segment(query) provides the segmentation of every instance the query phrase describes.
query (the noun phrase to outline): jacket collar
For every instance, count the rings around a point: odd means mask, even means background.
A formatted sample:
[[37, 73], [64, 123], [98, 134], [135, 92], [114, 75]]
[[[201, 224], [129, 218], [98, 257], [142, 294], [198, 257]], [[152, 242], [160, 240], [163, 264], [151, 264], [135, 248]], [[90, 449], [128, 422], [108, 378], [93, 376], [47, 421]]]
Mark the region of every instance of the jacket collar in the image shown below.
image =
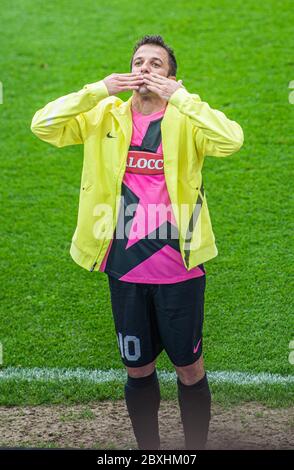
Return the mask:
[[[112, 107], [110, 111], [118, 121], [123, 132], [125, 136], [127, 142], [130, 142], [132, 133], [132, 119], [131, 106], [133, 95], [125, 102], [118, 98], [117, 105]], [[168, 129], [168, 124], [175, 120], [180, 118], [180, 113], [175, 106], [168, 102], [161, 124], [163, 129], [166, 125]]]

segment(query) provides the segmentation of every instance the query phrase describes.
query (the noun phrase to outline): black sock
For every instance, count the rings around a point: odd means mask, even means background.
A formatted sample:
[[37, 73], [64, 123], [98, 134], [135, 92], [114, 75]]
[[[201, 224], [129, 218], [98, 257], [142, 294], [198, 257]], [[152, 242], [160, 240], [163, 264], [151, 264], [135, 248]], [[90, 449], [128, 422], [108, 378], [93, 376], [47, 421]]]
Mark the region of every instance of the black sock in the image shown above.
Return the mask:
[[177, 377], [178, 393], [178, 397], [180, 408], [181, 416], [184, 432], [186, 449], [204, 449], [206, 444], [211, 414], [211, 395], [206, 374], [203, 378], [195, 384], [191, 385], [185, 385]]
[[125, 398], [128, 411], [132, 424], [137, 443], [139, 449], [143, 449], [158, 450], [160, 445], [158, 417], [158, 413], [160, 402], [160, 389], [156, 369], [155, 369], [153, 373], [147, 377], [133, 378], [128, 375], [128, 379], [125, 385]]

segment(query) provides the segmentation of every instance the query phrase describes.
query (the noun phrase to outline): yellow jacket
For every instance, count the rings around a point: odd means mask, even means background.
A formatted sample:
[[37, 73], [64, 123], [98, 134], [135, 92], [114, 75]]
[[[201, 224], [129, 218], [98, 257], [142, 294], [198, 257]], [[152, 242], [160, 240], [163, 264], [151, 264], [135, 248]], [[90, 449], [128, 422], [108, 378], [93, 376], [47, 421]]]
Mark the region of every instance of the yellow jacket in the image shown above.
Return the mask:
[[[32, 132], [42, 140], [58, 147], [77, 144], [84, 144], [84, 157], [81, 181], [77, 225], [71, 241], [70, 254], [77, 264], [90, 271], [98, 270], [112, 238], [118, 217], [122, 182], [126, 166], [127, 156], [132, 134], [131, 97], [125, 102], [116, 96], [109, 96], [106, 84], [102, 80], [95, 83], [85, 85], [81, 90], [54, 100], [35, 113], [31, 125]], [[213, 109], [196, 94], [191, 94], [184, 88], [178, 88], [169, 99], [161, 125], [165, 180], [178, 228], [180, 248], [184, 264], [188, 270], [216, 256], [218, 252], [211, 224], [201, 172], [205, 155], [224, 157], [230, 155], [239, 150], [243, 143], [243, 131], [238, 123], [229, 119], [220, 111]], [[113, 138], [106, 137], [109, 133]]]

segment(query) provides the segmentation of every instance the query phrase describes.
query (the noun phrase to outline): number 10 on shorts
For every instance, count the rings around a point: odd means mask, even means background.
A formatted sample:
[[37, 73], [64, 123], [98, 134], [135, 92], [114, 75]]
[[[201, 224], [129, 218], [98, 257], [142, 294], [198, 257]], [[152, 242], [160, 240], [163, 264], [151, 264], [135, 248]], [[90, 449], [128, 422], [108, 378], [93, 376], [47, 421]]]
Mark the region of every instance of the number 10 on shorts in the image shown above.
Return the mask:
[[119, 349], [120, 349], [121, 357], [126, 359], [129, 361], [137, 361], [141, 356], [141, 349], [140, 340], [138, 337], [134, 336], [127, 335], [123, 337], [122, 333], [119, 332], [117, 337], [118, 341]]

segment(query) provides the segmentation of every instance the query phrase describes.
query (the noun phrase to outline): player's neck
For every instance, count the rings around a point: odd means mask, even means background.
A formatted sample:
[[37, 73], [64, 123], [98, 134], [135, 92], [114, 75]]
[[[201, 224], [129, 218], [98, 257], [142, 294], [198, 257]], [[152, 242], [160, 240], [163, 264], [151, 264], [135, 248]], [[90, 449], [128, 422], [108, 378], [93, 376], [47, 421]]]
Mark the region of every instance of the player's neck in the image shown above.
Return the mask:
[[159, 97], [154, 95], [146, 96], [142, 96], [137, 93], [134, 93], [132, 98], [131, 105], [132, 109], [142, 114], [147, 115], [158, 112], [165, 108], [167, 104], [167, 101]]

